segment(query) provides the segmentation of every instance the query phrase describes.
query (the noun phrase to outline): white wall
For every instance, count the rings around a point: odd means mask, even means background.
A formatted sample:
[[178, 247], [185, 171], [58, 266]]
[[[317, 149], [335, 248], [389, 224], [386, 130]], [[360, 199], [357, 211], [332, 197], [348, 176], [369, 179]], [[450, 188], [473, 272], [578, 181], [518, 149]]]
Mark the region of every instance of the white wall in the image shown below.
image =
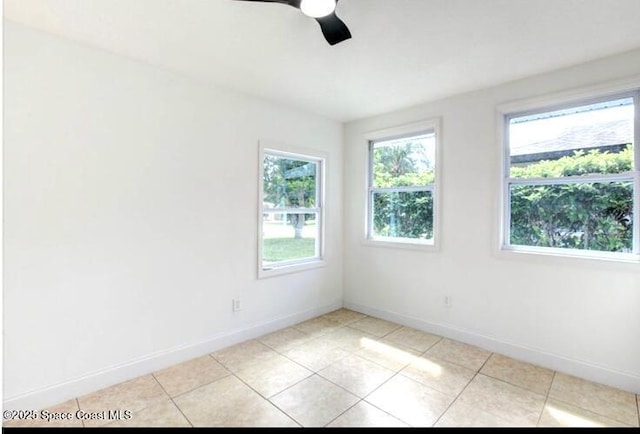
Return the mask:
[[[640, 50], [577, 67], [346, 124], [345, 131], [345, 227], [345, 306], [482, 346], [488, 349], [635, 392], [640, 392], [640, 264], [608, 263], [590, 260], [498, 253], [497, 224], [499, 217], [501, 146], [498, 137], [497, 106], [514, 101], [640, 76]], [[436, 253], [377, 247], [363, 244], [366, 194], [366, 144], [362, 134], [439, 116], [443, 123], [440, 251]], [[444, 294], [452, 296], [453, 308], [444, 308]]]
[[[344, 137], [344, 214], [342, 128], [338, 123], [209, 86], [161, 70], [5, 22], [4, 51], [4, 408], [39, 408], [139, 375], [340, 306], [344, 279], [345, 303], [351, 307], [629, 390], [640, 392], [640, 271], [637, 265], [499, 255], [495, 251], [500, 152], [496, 131], [496, 106], [505, 102], [640, 74], [640, 51], [583, 66], [347, 124]], [[364, 190], [366, 147], [361, 134], [437, 116], [443, 119], [443, 161], [441, 250], [430, 253], [362, 245], [365, 202]], [[258, 143], [260, 139], [328, 151], [327, 267], [263, 280], [256, 280]], [[231, 298], [240, 295], [245, 310], [232, 314]], [[444, 309], [442, 295], [453, 295], [453, 308]]]
[[[174, 74], [6, 22], [4, 40], [4, 390], [5, 408], [39, 408], [112, 384], [339, 307], [342, 302], [342, 126], [336, 122], [202, 84]], [[321, 150], [329, 154], [326, 228], [327, 267], [257, 281], [258, 139]], [[231, 299], [240, 295], [245, 310], [232, 314]]]

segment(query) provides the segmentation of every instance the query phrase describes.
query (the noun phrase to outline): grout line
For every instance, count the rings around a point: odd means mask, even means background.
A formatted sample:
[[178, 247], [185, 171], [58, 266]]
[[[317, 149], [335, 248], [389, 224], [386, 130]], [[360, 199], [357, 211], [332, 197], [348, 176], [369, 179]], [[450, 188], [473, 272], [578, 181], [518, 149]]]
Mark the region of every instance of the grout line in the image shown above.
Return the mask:
[[[268, 401], [270, 397], [264, 395], [253, 387], [239, 376], [235, 373], [232, 372], [232, 375], [237, 379], [248, 387], [262, 398]], [[311, 373], [311, 375], [309, 375], [280, 391], [270, 396], [273, 397], [285, 391], [307, 379], [314, 375], [314, 373]]]
[[[482, 369], [493, 355], [501, 355], [498, 353], [492, 353], [491, 355], [478, 371], [479, 374], [521, 389], [525, 391], [539, 395], [543, 395], [546, 397], [548, 396], [555, 376], [556, 371], [544, 368], [553, 373], [552, 379], [547, 390], [543, 393], [532, 390], [525, 387], [519, 384], [516, 384], [506, 379], [497, 377], [491, 374], [484, 372], [480, 372]], [[519, 361], [518, 362], [527, 364], [529, 363]], [[536, 367], [540, 367], [536, 365], [528, 364]]]
[[484, 367], [484, 363], [481, 368], [476, 371], [474, 375], [468, 382], [464, 387], [456, 396], [449, 405], [440, 415], [433, 424], [432, 427], [435, 427], [436, 425], [442, 418], [451, 408], [460, 397], [479, 374], [482, 367]]
[[[169, 394], [164, 387], [156, 377], [154, 373], [151, 374], [151, 375], [157, 383], [162, 389], [169, 398], [169, 399], [182, 415], [191, 427], [194, 427], [193, 423], [190, 420], [174, 400]], [[192, 391], [196, 389], [192, 389], [191, 391]]]
[[[396, 377], [400, 375], [400, 371], [396, 371], [393, 375], [382, 383], [377, 387], [367, 394], [363, 399], [363, 400], [367, 400], [365, 399], [370, 396], [381, 388], [386, 384]], [[365, 401], [368, 403], [376, 408], [377, 408], [389, 415], [411, 427], [412, 425], [406, 421], [380, 408], [376, 406], [372, 403], [368, 401]]]
[[[261, 397], [270, 405], [290, 419], [300, 427], [304, 427], [304, 425], [283, 409], [279, 407], [273, 402], [268, 398], [265, 397], [245, 383], [249, 387]], [[290, 386], [283, 390], [271, 396], [273, 397], [277, 395], [304, 381], [312, 376], [309, 376], [291, 386]]]
[[[406, 421], [378, 407], [365, 399], [370, 396], [399, 375], [420, 385], [443, 394], [448, 395], [419, 381], [405, 376], [400, 373], [414, 362], [415, 358], [408, 362], [398, 369], [392, 369], [360, 355], [362, 348], [355, 350], [350, 349], [350, 346], [332, 346], [349, 354], [335, 360], [317, 371], [307, 367], [285, 355], [283, 351], [272, 347], [259, 340], [261, 336], [235, 345], [251, 341], [255, 341], [274, 353], [304, 369], [310, 372], [310, 374], [271, 396], [272, 398], [315, 376], [337, 387], [358, 399], [355, 403], [330, 420], [323, 426], [327, 426], [364, 401], [367, 404], [395, 419], [410, 426]], [[319, 374], [320, 371], [341, 361], [350, 354], [383, 368], [393, 372], [391, 376], [365, 395], [361, 397], [342, 386]], [[232, 371], [211, 353], [207, 353], [213, 360], [224, 368], [227, 374], [210, 382], [203, 384], [172, 398], [153, 373], [150, 374], [158, 384], [169, 399], [182, 415], [192, 428], [193, 424], [182, 410], [176, 403], [174, 399], [228, 377], [232, 376], [250, 389], [276, 409], [299, 426], [304, 426], [300, 422], [279, 407], [268, 397], [263, 395]], [[287, 351], [328, 336], [332, 333], [342, 330], [355, 331], [367, 334], [372, 333], [351, 326], [367, 318], [380, 319], [365, 314], [363, 317], [344, 323], [326, 318], [339, 325], [325, 331], [321, 330], [321, 334], [307, 332], [296, 328], [300, 323], [287, 327], [304, 334], [308, 339], [286, 350]], [[481, 372], [492, 357], [497, 354], [491, 351], [489, 355], [467, 383], [435, 421], [432, 426], [435, 426], [454, 405], [475, 379], [480, 375], [496, 380], [531, 393], [541, 394], [504, 380]], [[550, 398], [550, 394], [558, 372], [553, 370], [553, 376], [550, 384], [545, 394], [545, 400], [536, 425], [539, 426], [546, 406]], [[435, 335], [440, 338], [422, 352], [398, 343], [403, 348], [410, 349], [418, 354], [416, 358], [427, 356], [430, 350], [447, 339], [441, 336]], [[380, 342], [392, 334], [403, 328], [403, 326], [386, 320], [382, 320], [399, 326], [380, 336], [371, 335], [371, 339]], [[634, 393], [636, 414], [640, 425], [640, 395]], [[467, 369], [470, 368], [446, 359], [442, 360]], [[79, 398], [75, 398], [76, 407], [80, 410]], [[139, 410], [145, 410], [153, 405], [148, 405]], [[323, 318], [326, 314], [310, 319]], [[85, 427], [85, 421], [81, 420], [82, 426]], [[391, 346], [396, 343], [388, 341]], [[271, 333], [277, 333], [281, 329]], [[143, 375], [135, 378], [145, 377]], [[618, 420], [608, 417], [613, 420]]]
[[[271, 398], [267, 398], [260, 394], [256, 390], [256, 392], [273, 406], [290, 418], [295, 422], [302, 427], [304, 427], [304, 425], [283, 409], [279, 407], [270, 399], [274, 397], [299, 384], [306, 380], [311, 379], [314, 375], [324, 380], [324, 378], [314, 372], [313, 374], [305, 378], [275, 394], [271, 396]], [[252, 386], [246, 385], [250, 388]]]
[[[374, 405], [365, 399], [372, 394], [393, 378], [399, 374], [399, 372], [395, 372], [393, 375], [372, 390], [363, 397], [358, 396], [353, 392], [347, 389], [343, 385], [338, 384], [331, 380], [320, 375], [321, 374], [316, 374], [317, 376], [326, 381], [342, 389], [350, 394], [360, 399], [353, 405], [330, 421], [330, 423], [334, 420], [342, 415], [359, 403], [363, 401], [371, 405]], [[381, 409], [381, 411], [410, 426], [407, 422], [402, 420], [395, 416]], [[374, 406], [374, 407], [379, 409], [378, 407]]]
[[[73, 400], [75, 400], [77, 408], [77, 411], [79, 411], [81, 410], [78, 397], [77, 397]], [[81, 418], [81, 425], [84, 429], [85, 428], [85, 424], [84, 419]]]
[[[407, 421], [403, 420], [399, 417], [390, 413], [387, 411], [379, 407], [363, 398], [362, 401], [363, 401], [367, 404], [382, 412], [403, 424], [407, 425], [407, 427], [411, 427], [411, 426]], [[371, 392], [368, 396], [374, 392]]]
[[[214, 379], [216, 380], [206, 382], [186, 391], [180, 393], [174, 396], [173, 397], [169, 396], [171, 399], [183, 397], [185, 395], [195, 391], [203, 387], [205, 387], [222, 380], [227, 378], [233, 375], [230, 371], [226, 371], [230, 373], [221, 377]], [[158, 381], [157, 378], [156, 381]]]
[[325, 428], [329, 425], [334, 421], [349, 411], [361, 402], [365, 400], [362, 398], [359, 399], [359, 400], [339, 414], [322, 426]]
[[547, 391], [544, 404], [543, 405], [542, 410], [538, 418], [538, 420], [536, 424], [536, 427], [540, 427], [540, 423], [549, 398], [550, 391], [556, 376], [557, 371], [554, 371], [553, 374], [552, 380]]
[[[555, 400], [594, 414], [605, 418], [624, 425], [629, 427], [628, 421], [625, 421], [613, 415], [605, 415], [602, 411], [591, 408], [586, 408], [581, 404], [577, 403], [574, 401], [570, 401], [560, 396], [554, 396], [553, 399]], [[603, 386], [607, 388], [613, 389], [617, 391], [621, 391], [620, 389], [615, 388], [598, 383], [583, 379], [578, 377], [574, 377], [581, 381], [592, 383], [598, 386]], [[564, 373], [558, 372], [554, 372], [554, 382], [556, 378], [556, 374], [562, 374]], [[549, 395], [553, 385], [553, 381], [549, 391]], [[627, 393], [631, 392], [622, 391], [622, 392]], [[571, 374], [564, 374], [569, 376]]]
[[482, 364], [480, 367], [477, 371], [477, 373], [480, 373], [481, 371], [485, 366], [494, 354], [497, 354], [492, 352], [491, 352], [487, 358]]

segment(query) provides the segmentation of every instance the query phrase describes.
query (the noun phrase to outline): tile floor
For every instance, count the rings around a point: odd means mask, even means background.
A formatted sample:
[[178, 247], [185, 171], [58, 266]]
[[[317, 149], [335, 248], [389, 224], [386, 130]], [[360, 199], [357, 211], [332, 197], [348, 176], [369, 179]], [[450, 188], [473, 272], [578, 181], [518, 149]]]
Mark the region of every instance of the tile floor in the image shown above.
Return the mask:
[[106, 410], [130, 410], [132, 417], [126, 420], [75, 420], [59, 422], [7, 422], [4, 426], [44, 426], [235, 427], [239, 426], [260, 427], [385, 427], [570, 426], [639, 426], [640, 396], [525, 363], [475, 347], [341, 308], [336, 311], [178, 365], [63, 403], [48, 410], [52, 412], [90, 413]]

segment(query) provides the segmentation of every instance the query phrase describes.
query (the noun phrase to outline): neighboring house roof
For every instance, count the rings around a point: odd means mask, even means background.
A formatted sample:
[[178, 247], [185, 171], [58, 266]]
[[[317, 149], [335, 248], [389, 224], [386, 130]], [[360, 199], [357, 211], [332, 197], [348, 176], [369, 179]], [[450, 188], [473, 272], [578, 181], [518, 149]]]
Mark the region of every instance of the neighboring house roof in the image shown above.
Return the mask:
[[614, 152], [624, 149], [628, 144], [633, 143], [633, 122], [626, 120], [616, 120], [586, 125], [570, 127], [565, 130], [557, 138], [531, 143], [519, 144], [511, 147], [511, 159], [513, 164], [560, 158], [567, 155], [572, 155], [574, 151], [598, 149]]

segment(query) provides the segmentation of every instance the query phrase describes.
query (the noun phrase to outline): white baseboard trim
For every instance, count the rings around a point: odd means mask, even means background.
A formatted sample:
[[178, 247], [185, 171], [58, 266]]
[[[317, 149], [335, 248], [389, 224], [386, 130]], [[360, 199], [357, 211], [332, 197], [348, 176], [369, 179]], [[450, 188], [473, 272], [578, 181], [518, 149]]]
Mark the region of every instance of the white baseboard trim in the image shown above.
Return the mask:
[[255, 338], [260, 336], [330, 312], [342, 307], [342, 300], [323, 307], [308, 310], [276, 319], [254, 324], [238, 330], [223, 332], [201, 341], [175, 347], [144, 356], [119, 364], [67, 381], [8, 398], [3, 401], [3, 410], [40, 410], [66, 401], [143, 375], [147, 375], [175, 364], [208, 354], [231, 345]]
[[445, 323], [425, 321], [417, 318], [393, 312], [382, 310], [359, 304], [345, 301], [343, 307], [362, 313], [459, 341], [510, 357], [570, 375], [613, 387], [633, 393], [640, 394], [640, 377], [631, 373], [621, 371], [579, 360], [510, 342], [494, 337], [480, 334], [474, 331], [464, 329]]

